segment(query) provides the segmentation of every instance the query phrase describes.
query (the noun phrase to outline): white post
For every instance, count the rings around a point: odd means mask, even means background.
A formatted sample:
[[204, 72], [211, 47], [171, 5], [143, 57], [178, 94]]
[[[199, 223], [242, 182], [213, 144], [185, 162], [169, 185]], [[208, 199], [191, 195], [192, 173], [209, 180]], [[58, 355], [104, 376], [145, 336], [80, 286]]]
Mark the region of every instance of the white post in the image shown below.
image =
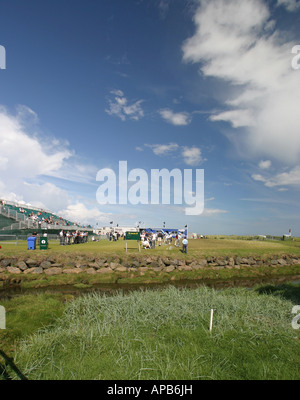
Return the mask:
[[213, 319], [213, 315], [214, 311], [215, 310], [211, 309], [210, 322], [210, 328], [209, 329], [211, 333], [212, 331]]
[[0, 329], [6, 329], [6, 312], [4, 307], [2, 306], [0, 306]]

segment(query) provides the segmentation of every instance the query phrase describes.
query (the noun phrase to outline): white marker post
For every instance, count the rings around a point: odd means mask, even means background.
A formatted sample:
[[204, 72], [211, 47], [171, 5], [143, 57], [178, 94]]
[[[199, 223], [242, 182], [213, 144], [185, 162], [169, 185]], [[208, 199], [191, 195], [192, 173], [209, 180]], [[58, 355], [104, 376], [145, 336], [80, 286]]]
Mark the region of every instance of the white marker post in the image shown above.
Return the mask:
[[213, 319], [213, 315], [214, 311], [215, 310], [211, 309], [210, 322], [210, 328], [209, 329], [211, 333], [212, 331]]
[[4, 307], [0, 305], [0, 330], [3, 329], [3, 330], [6, 329], [6, 311]]

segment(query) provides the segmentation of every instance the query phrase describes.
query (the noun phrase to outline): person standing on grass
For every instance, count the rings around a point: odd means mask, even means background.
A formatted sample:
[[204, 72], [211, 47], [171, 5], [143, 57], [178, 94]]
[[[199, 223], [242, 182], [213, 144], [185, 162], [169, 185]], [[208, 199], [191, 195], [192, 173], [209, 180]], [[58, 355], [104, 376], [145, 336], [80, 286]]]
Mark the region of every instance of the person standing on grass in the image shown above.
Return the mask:
[[157, 236], [155, 232], [153, 232], [152, 237], [152, 246], [151, 246], [154, 250], [155, 247]]
[[60, 238], [60, 245], [64, 245], [64, 233], [62, 229], [59, 234]]
[[186, 237], [182, 240], [182, 244], [183, 246], [182, 251], [183, 253], [187, 253], [188, 239], [187, 241]]

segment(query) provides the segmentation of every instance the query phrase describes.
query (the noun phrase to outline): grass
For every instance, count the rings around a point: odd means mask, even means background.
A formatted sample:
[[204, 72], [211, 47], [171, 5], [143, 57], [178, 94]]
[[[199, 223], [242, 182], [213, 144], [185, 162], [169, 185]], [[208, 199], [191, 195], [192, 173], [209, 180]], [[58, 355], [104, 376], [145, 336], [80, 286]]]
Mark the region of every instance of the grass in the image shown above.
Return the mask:
[[[285, 285], [279, 288], [269, 285], [251, 291], [244, 289], [227, 289], [219, 291], [205, 287], [194, 289], [177, 289], [173, 286], [160, 290], [138, 290], [125, 295], [121, 292], [112, 297], [93, 294], [78, 297], [67, 303], [63, 303], [61, 298], [55, 297], [28, 299], [24, 296], [20, 310], [38, 304], [55, 302], [56, 306], [41, 312], [42, 317], [34, 328], [32, 323], [25, 319], [30, 326], [28, 331], [22, 335], [15, 348], [15, 363], [29, 379], [40, 380], [44, 379], [63, 380], [83, 379], [120, 380], [154, 379], [159, 380], [193, 380], [208, 379], [213, 380], [300, 379], [300, 351], [299, 332], [291, 327], [293, 304], [300, 304], [300, 287]], [[20, 305], [11, 303], [12, 308], [7, 315], [7, 330], [16, 328], [23, 318], [14, 320], [14, 309]], [[213, 331], [209, 332], [210, 309], [215, 309]]]
[[49, 294], [45, 293], [38, 296], [33, 295], [17, 296], [10, 300], [1, 300], [1, 305], [5, 307], [6, 313], [6, 330], [0, 330], [0, 349], [11, 356], [15, 351], [18, 340], [32, 333], [45, 326], [52, 324], [64, 311], [63, 297], [59, 294]]
[[[244, 289], [227, 289], [219, 291], [205, 287], [194, 289], [177, 289], [172, 286], [155, 290], [138, 290], [125, 295], [121, 292], [114, 296], [91, 294], [78, 297], [48, 292], [36, 295], [27, 294], [0, 301], [6, 309], [7, 330], [0, 330], [0, 349], [13, 358], [23, 373], [30, 379], [38, 380], [43, 379], [111, 379], [115, 380], [152, 379], [158, 380], [201, 379], [300, 379], [300, 351], [299, 332], [291, 328], [292, 306], [300, 304], [300, 287], [285, 284], [280, 286], [267, 285], [251, 291]], [[48, 251], [28, 251], [26, 241], [17, 245], [1, 245], [0, 258], [8, 257], [45, 259], [51, 256], [58, 262], [67, 264], [79, 257], [85, 262], [94, 258], [107, 258], [111, 260], [118, 256], [120, 262], [131, 255], [138, 256], [158, 255], [173, 258], [199, 258], [213, 256], [248, 256], [271, 257], [286, 254], [300, 256], [300, 241], [261, 241], [238, 237], [213, 237], [203, 240], [189, 240], [188, 256], [184, 255], [173, 245], [139, 252], [135, 242], [131, 242], [127, 255], [125, 251], [125, 241], [111, 242], [105, 241], [69, 246], [60, 246], [55, 242], [51, 242]], [[287, 266], [213, 270], [161, 272], [147, 271], [141, 275], [137, 273], [116, 273], [112, 275], [91, 275], [84, 273], [78, 275], [40, 276], [22, 275], [21, 288], [45, 288], [49, 286], [70, 284], [79, 290], [92, 289], [98, 284], [167, 283], [187, 279], [192, 282], [198, 279], [225, 279], [234, 282], [239, 279], [299, 275], [299, 265]], [[211, 307], [215, 310], [213, 333], [208, 331]]]
[[[1, 258], [14, 257], [21, 259], [33, 258], [41, 261], [50, 257], [67, 267], [73, 263], [74, 265], [79, 263], [87, 265], [97, 259], [106, 258], [107, 260], [121, 263], [132, 256], [142, 260], [147, 256], [165, 256], [171, 259], [185, 259], [190, 260], [212, 256], [258, 256], [262, 258], [270, 258], [274, 256], [291, 255], [300, 256], [300, 240], [293, 240], [279, 241], [255, 240], [238, 237], [218, 237], [206, 239], [189, 240], [189, 249], [187, 255], [182, 254], [180, 250], [173, 245], [165, 245], [149, 250], [143, 250], [139, 254], [136, 242], [130, 242], [130, 248], [127, 254], [125, 250], [125, 241], [109, 242], [108, 240], [68, 246], [61, 246], [56, 242], [50, 242], [50, 247], [47, 251], [43, 250], [28, 251], [26, 242], [19, 242], [19, 246], [11, 245], [5, 245], [0, 251]], [[214, 270], [210, 268], [196, 271], [176, 271], [169, 273], [163, 271], [159, 272], [149, 271], [141, 273], [140, 271], [132, 272], [90, 275], [85, 273], [78, 274], [63, 274], [55, 276], [24, 274], [14, 276], [8, 273], [1, 275], [10, 282], [16, 282], [19, 287], [26, 289], [65, 285], [73, 285], [77, 288], [100, 284], [139, 284], [150, 283], [157, 284], [169, 282], [185, 281], [226, 280], [254, 279], [261, 280], [267, 278], [274, 278], [286, 276], [299, 275], [299, 265], [289, 265], [280, 267], [262, 266], [258, 268], [249, 266], [238, 269], [224, 269]], [[4, 288], [5, 282], [0, 280], [0, 290]]]
[[125, 252], [125, 241], [121, 240], [114, 242], [110, 242], [107, 240], [67, 246], [60, 246], [58, 242], [54, 241], [50, 241], [49, 250], [38, 250], [32, 251], [27, 250], [27, 242], [19, 241], [18, 246], [11, 244], [3, 244], [0, 252], [0, 256], [24, 256], [29, 257], [32, 255], [40, 257], [52, 255], [70, 258], [74, 255], [81, 256], [108, 256], [112, 254], [125, 257], [127, 255], [136, 254], [145, 255], [159, 255], [177, 258], [196, 257], [217, 256], [221, 255], [228, 256], [232, 255], [241, 256], [249, 256], [253, 255], [264, 256], [287, 254], [300, 255], [300, 240], [273, 241], [269, 240], [249, 240], [227, 237], [222, 239], [216, 238], [189, 240], [188, 251], [187, 256], [181, 253], [180, 249], [172, 245], [163, 245], [154, 249], [138, 251], [138, 247], [136, 242], [128, 242], [128, 253]]
[[[15, 288], [24, 292], [52, 289], [54, 290], [78, 289], [95, 289], [101, 287], [134, 287], [148, 285], [184, 284], [203, 283], [217, 284], [222, 282], [233, 285], [239, 284], [250, 287], [256, 283], [277, 281], [297, 279], [300, 275], [299, 265], [288, 265], [279, 267], [267, 266], [253, 267], [249, 266], [238, 269], [234, 268], [232, 269], [222, 268], [215, 270], [209, 267], [205, 269], [190, 271], [183, 271], [175, 270], [171, 272], [149, 270], [145, 272], [135, 271], [127, 272], [115, 272], [111, 274], [90, 274], [83, 272], [79, 274], [61, 274], [54, 276], [47, 276], [44, 274], [39, 274], [15, 275], [7, 273], [2, 275], [7, 281], [0, 282], [0, 293], [8, 293]], [[17, 281], [17, 283], [11, 283], [10, 286], [6, 286], [12, 281]]]

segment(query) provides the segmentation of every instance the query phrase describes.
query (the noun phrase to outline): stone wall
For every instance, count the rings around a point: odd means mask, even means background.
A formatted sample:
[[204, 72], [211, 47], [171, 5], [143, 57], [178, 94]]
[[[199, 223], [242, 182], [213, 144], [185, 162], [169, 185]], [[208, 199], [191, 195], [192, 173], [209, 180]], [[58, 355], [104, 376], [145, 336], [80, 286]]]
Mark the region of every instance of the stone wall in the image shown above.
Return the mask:
[[100, 257], [89, 257], [78, 256], [72, 259], [58, 260], [53, 256], [43, 259], [7, 257], [0, 259], [0, 273], [21, 274], [44, 274], [48, 275], [71, 274], [78, 274], [84, 272], [90, 274], [103, 274], [117, 272], [136, 271], [145, 272], [149, 270], [156, 271], [172, 272], [176, 270], [181, 271], [190, 271], [209, 268], [210, 269], [233, 268], [237, 269], [245, 267], [249, 267], [272, 266], [277, 267], [291, 265], [300, 265], [300, 257], [289, 255], [273, 256], [268, 258], [264, 257], [243, 257], [237, 256], [229, 257], [221, 256], [202, 258], [194, 258], [180, 259], [158, 256], [146, 256], [142, 257], [133, 255], [122, 259], [118, 256]]

